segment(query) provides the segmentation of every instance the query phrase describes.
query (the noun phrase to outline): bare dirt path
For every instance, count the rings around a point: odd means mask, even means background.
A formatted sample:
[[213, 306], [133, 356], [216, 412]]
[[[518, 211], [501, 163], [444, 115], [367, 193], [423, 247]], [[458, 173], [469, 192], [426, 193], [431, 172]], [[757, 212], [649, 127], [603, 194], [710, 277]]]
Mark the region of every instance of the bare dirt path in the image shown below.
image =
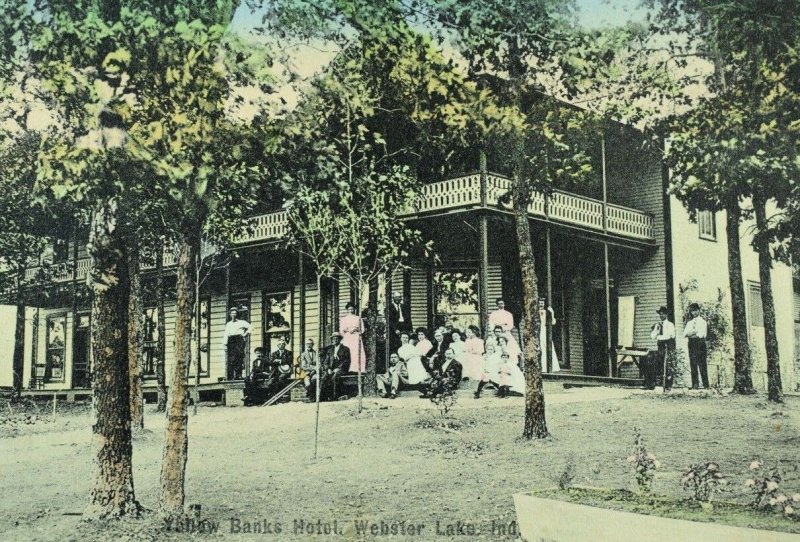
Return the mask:
[[[139, 521], [90, 524], [79, 522], [90, 484], [92, 454], [89, 411], [64, 413], [52, 424], [44, 414], [39, 422], [0, 428], [0, 540], [142, 540], [229, 539], [253, 540], [512, 540], [514, 535], [499, 532], [514, 519], [512, 493], [553, 485], [569, 461], [575, 464], [575, 485], [631, 487], [635, 480], [625, 459], [633, 449], [633, 426], [640, 427], [647, 444], [663, 464], [654, 484], [654, 492], [680, 495], [680, 474], [692, 462], [715, 460], [731, 480], [731, 489], [740, 494], [750, 461], [757, 456], [783, 470], [785, 491], [799, 492], [800, 399], [791, 397], [779, 409], [767, 404], [763, 397], [672, 397], [607, 388], [564, 389], [551, 383], [546, 386], [548, 425], [554, 436], [551, 441], [531, 443], [517, 440], [522, 428], [522, 398], [499, 399], [489, 396], [476, 400], [465, 392], [449, 416], [447, 429], [440, 428], [439, 412], [412, 393], [395, 400], [365, 399], [365, 411], [357, 415], [355, 400], [322, 405], [319, 460], [311, 461], [314, 405], [295, 403], [266, 407], [242, 408], [203, 407], [190, 420], [187, 504], [199, 504], [202, 524], [166, 525], [151, 516]], [[136, 435], [134, 445], [136, 494], [145, 507], [156, 507], [163, 435], [163, 417], [148, 411], [145, 432]], [[217, 532], [197, 532], [214, 524]], [[268, 533], [247, 533], [257, 528]]]

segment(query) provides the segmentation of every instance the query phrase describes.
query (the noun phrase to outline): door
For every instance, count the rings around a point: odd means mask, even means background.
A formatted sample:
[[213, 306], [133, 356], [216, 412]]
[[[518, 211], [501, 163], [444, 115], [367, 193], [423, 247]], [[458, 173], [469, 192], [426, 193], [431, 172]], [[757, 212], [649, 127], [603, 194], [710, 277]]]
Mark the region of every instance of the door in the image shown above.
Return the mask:
[[72, 384], [72, 388], [91, 388], [90, 347], [90, 316], [87, 314], [78, 315], [78, 320], [75, 332], [73, 351], [73, 361]]
[[[584, 374], [592, 376], [611, 376], [608, 369], [609, 357], [607, 337], [607, 326], [604, 279], [594, 279], [589, 281], [585, 292], [583, 308], [584, 364]], [[616, 296], [613, 279], [610, 279], [610, 302], [611, 322], [615, 322], [617, 309], [616, 304]], [[616, 344], [616, 326], [611, 325], [611, 342], [612, 346]]]

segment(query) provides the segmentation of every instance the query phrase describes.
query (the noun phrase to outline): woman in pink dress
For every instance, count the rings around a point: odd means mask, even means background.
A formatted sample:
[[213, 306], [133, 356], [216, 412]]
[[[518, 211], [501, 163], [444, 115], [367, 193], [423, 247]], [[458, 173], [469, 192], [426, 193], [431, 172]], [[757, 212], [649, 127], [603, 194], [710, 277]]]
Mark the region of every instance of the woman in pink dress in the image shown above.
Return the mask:
[[477, 326], [471, 325], [465, 330], [466, 338], [464, 346], [464, 358], [462, 362], [463, 368], [463, 376], [472, 379], [478, 380], [481, 376], [481, 367], [483, 359], [484, 349], [484, 341], [479, 337], [480, 333]]
[[349, 348], [351, 360], [349, 371], [353, 373], [365, 372], [366, 364], [367, 360], [361, 336], [364, 326], [362, 318], [355, 314], [355, 305], [349, 302], [346, 306], [348, 313], [342, 316], [340, 320], [339, 328], [342, 335], [342, 344]]

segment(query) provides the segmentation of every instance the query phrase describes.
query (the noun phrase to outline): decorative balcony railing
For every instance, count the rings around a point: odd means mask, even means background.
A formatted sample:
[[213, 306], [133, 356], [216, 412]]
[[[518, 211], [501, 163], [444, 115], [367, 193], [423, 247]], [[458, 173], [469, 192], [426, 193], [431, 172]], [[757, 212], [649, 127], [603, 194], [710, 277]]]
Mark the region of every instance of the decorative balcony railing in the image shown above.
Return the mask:
[[[654, 241], [654, 221], [651, 214], [613, 204], [604, 205], [602, 201], [566, 192], [555, 190], [546, 202], [545, 194], [538, 192], [533, 194], [529, 209], [531, 216], [586, 229], [600, 233], [606, 233], [636, 240]], [[481, 205], [480, 174], [472, 174], [425, 185], [415, 204], [415, 210], [407, 215], [440, 211], [475, 208]], [[256, 242], [275, 241], [285, 238], [288, 234], [289, 220], [286, 210], [252, 217], [249, 232], [239, 235], [234, 242], [238, 244], [247, 244]], [[487, 207], [498, 207], [501, 197], [511, 189], [511, 179], [490, 173], [487, 179]], [[59, 264], [51, 268], [53, 281], [67, 281], [72, 279], [72, 264]], [[78, 265], [78, 281], [85, 281], [89, 268], [89, 259], [81, 259]], [[172, 250], [166, 250], [164, 261], [165, 268], [174, 265], [175, 259]], [[38, 268], [27, 269], [26, 277], [29, 281], [35, 278]], [[603, 216], [604, 208], [606, 212], [605, 230]], [[145, 266], [150, 269], [154, 266]]]

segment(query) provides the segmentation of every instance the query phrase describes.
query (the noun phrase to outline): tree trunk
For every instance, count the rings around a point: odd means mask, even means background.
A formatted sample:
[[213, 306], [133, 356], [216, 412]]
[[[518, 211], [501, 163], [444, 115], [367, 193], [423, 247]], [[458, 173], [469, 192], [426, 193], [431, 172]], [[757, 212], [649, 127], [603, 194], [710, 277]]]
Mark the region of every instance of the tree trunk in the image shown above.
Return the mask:
[[515, 226], [519, 252], [519, 264], [521, 272], [523, 294], [522, 307], [522, 337], [526, 386], [525, 403], [525, 417], [523, 435], [524, 439], [545, 438], [549, 435], [546, 423], [541, 363], [538, 356], [539, 340], [538, 286], [528, 214], [529, 192], [524, 180], [515, 174], [512, 184]]
[[780, 360], [777, 335], [775, 312], [771, 280], [771, 267], [772, 261], [768, 239], [766, 233], [768, 228], [766, 216], [766, 200], [757, 192], [753, 197], [753, 205], [757, 230], [754, 240], [754, 245], [758, 254], [762, 307], [767, 363], [768, 397], [769, 401], [780, 403], [783, 402], [783, 397], [780, 368]]
[[129, 279], [126, 258], [126, 244], [118, 226], [116, 204], [113, 200], [94, 214], [90, 248], [92, 260], [92, 272], [91, 276], [93, 292], [91, 338], [94, 364], [93, 393], [93, 407], [96, 418], [92, 429], [95, 449], [94, 470], [94, 484], [90, 492], [90, 502], [83, 516], [91, 519], [139, 514], [140, 507], [135, 499], [132, 469], [132, 453], [128, 364], [127, 322], [129, 289]]
[[377, 278], [370, 281], [368, 288], [368, 300], [366, 312], [364, 340], [367, 359], [364, 376], [362, 394], [369, 396], [373, 396], [377, 395], [376, 365], [377, 357], [377, 336], [376, 332], [377, 324]]
[[164, 452], [161, 473], [161, 488], [160, 511], [166, 517], [182, 517], [185, 497], [185, 473], [188, 445], [188, 424], [187, 407], [188, 403], [187, 368], [191, 362], [192, 322], [194, 306], [196, 272], [195, 268], [199, 249], [199, 236], [194, 233], [183, 233], [178, 245], [177, 262], [177, 290], [175, 336], [175, 362], [170, 389]]
[[157, 356], [155, 369], [157, 384], [157, 412], [166, 412], [167, 394], [165, 368], [165, 349], [166, 343], [165, 334], [166, 330], [165, 321], [165, 305], [164, 300], [165, 296], [163, 280], [163, 260], [164, 244], [163, 242], [158, 245], [156, 256], [156, 292], [157, 314]]
[[740, 241], [739, 237], [740, 209], [737, 197], [733, 198], [726, 209], [726, 228], [728, 255], [729, 282], [731, 293], [733, 340], [734, 338], [734, 382], [733, 393], [750, 394], [755, 393], [753, 386], [751, 374], [751, 354], [748, 339], [746, 309], [741, 264]]
[[14, 396], [19, 399], [24, 383], [23, 375], [24, 367], [24, 343], [25, 321], [25, 304], [22, 289], [22, 283], [24, 278], [25, 270], [25, 266], [20, 266], [17, 273], [16, 284], [16, 304], [15, 337], [14, 349], [12, 365], [13, 367], [13, 382]]
[[130, 292], [128, 306], [128, 360], [130, 387], [130, 406], [132, 427], [140, 429], [144, 428], [143, 406], [142, 369], [143, 347], [143, 319], [142, 294], [139, 259], [139, 253], [134, 244], [130, 244], [127, 261], [130, 277]]

